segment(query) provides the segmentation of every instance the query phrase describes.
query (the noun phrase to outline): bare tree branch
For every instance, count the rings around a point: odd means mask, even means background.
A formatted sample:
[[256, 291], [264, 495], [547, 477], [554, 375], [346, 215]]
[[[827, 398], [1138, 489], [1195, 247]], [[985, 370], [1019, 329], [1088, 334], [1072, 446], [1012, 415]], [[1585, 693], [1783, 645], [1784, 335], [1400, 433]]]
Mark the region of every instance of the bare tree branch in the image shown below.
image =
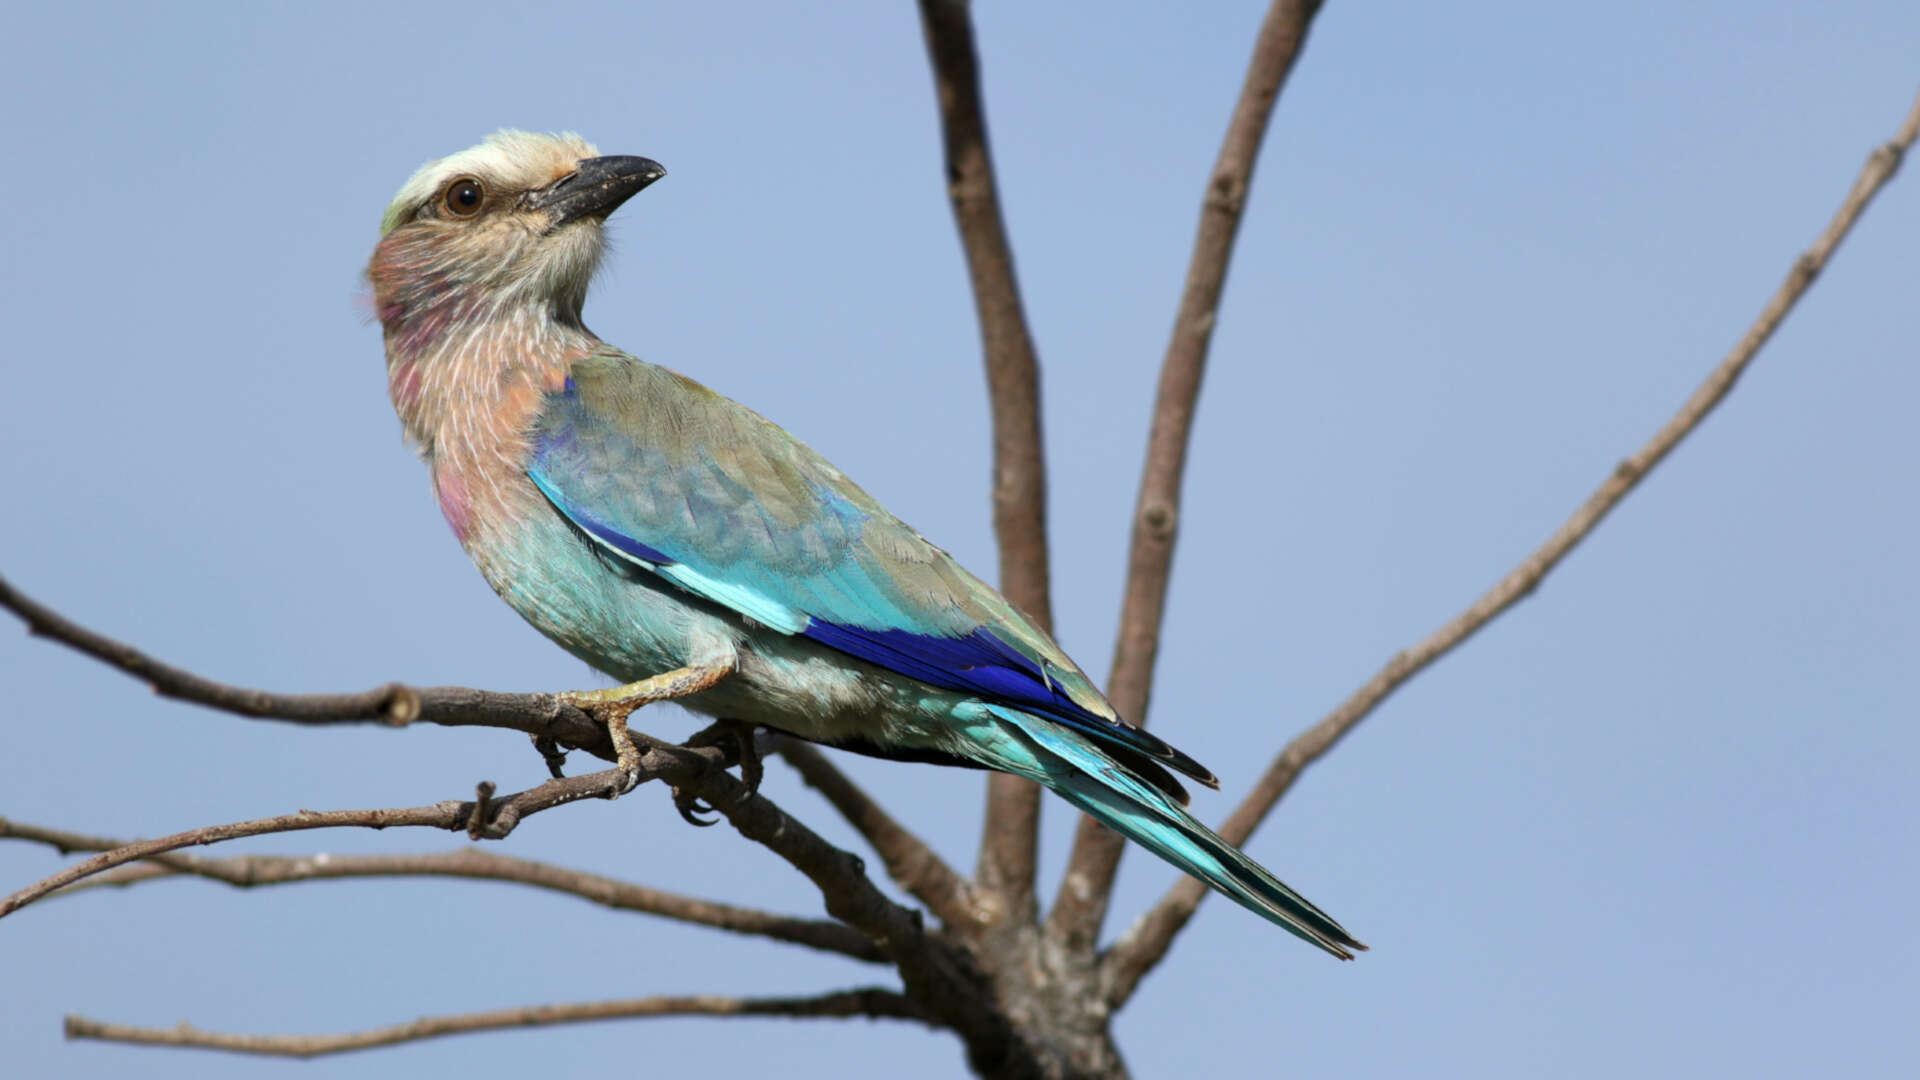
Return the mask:
[[[1920, 135], [1920, 101], [1918, 97], [1893, 138], [1870, 154], [1844, 200], [1814, 244], [1793, 262], [1787, 276], [1744, 335], [1660, 430], [1637, 451], [1623, 461], [1545, 542], [1465, 610], [1418, 643], [1394, 655], [1383, 668], [1328, 715], [1290, 741], [1218, 832], [1231, 843], [1243, 844], [1305, 768], [1325, 754], [1395, 690], [1528, 595], [1684, 439], [1717, 407], [1825, 266], [1872, 199], [1895, 175], [1905, 154]], [[1191, 878], [1178, 883], [1112, 947], [1106, 960], [1111, 1002], [1116, 1008], [1130, 997], [1142, 976], [1160, 961], [1207, 891]]]
[[[1137, 725], [1146, 722], [1171, 570], [1185, 466], [1193, 419], [1224, 283], [1259, 151], [1282, 86], [1297, 60], [1321, 0], [1274, 0], [1259, 29], [1242, 88], [1207, 186], [1185, 284], [1161, 372], [1134, 521], [1119, 633], [1107, 692], [1120, 715]], [[1083, 816], [1048, 926], [1049, 933], [1077, 949], [1090, 950], [1098, 939], [1124, 843], [1119, 835]]]
[[783, 735], [774, 742], [778, 751], [808, 785], [821, 792], [882, 858], [892, 879], [950, 926], [969, 929], [979, 920], [972, 887], [917, 835], [904, 827], [812, 745]]
[[[763, 797], [754, 796], [723, 770], [730, 759], [723, 747], [682, 748], [636, 733], [635, 740], [644, 746], [639, 765], [640, 782], [662, 778], [699, 796], [721, 810], [745, 834], [780, 854], [822, 888], [832, 912], [881, 943], [920, 937], [917, 913], [893, 904], [866, 878], [861, 860], [830, 845]], [[420, 826], [473, 832], [476, 816], [483, 816], [478, 832], [488, 838], [505, 837], [525, 816], [585, 798], [607, 798], [631, 786], [617, 768], [579, 776], [553, 779], [526, 791], [486, 800], [484, 809], [475, 801], [450, 800], [413, 808], [297, 812], [268, 818], [200, 828], [108, 850], [0, 900], [0, 918], [73, 882], [127, 863], [186, 847], [251, 836], [319, 828]], [[11, 607], [17, 595], [0, 597]], [[228, 688], [207, 682], [216, 693]]]
[[241, 716], [307, 724], [382, 723], [397, 727], [420, 721], [445, 726], [482, 726], [517, 730], [580, 748], [609, 761], [615, 755], [605, 728], [586, 713], [547, 694], [507, 694], [456, 687], [417, 688], [394, 683], [362, 692], [343, 694], [282, 694], [219, 683], [160, 661], [135, 648], [85, 628], [26, 596], [0, 577], [0, 606], [23, 618], [30, 633], [57, 641], [148, 683], [159, 695], [203, 705]]
[[[919, 0], [925, 42], [936, 81], [949, 194], [966, 257], [981, 331], [993, 426], [993, 509], [999, 552], [999, 584], [1004, 595], [1045, 630], [1052, 626], [1046, 511], [1046, 475], [1038, 363], [1021, 298], [989, 149], [974, 32], [967, 0]], [[1034, 883], [1040, 792], [1037, 785], [1007, 774], [991, 776], [977, 875], [985, 899], [997, 906], [987, 917], [1007, 916], [1026, 923], [1035, 919]]]
[[[612, 909], [645, 913], [712, 928], [791, 942], [869, 962], [886, 961], [875, 945], [856, 931], [837, 922], [799, 918], [692, 897], [555, 865], [472, 848], [442, 852], [387, 855], [318, 854], [301, 856], [254, 855], [220, 858], [169, 852], [150, 856], [143, 865], [119, 867], [58, 890], [62, 896], [91, 887], [126, 886], [160, 877], [195, 876], [247, 888], [332, 879], [423, 876], [511, 882], [575, 896]], [[124, 846], [126, 841], [85, 835], [0, 819], [0, 837], [44, 843], [61, 851], [108, 851]]]
[[[970, 961], [924, 931], [919, 912], [891, 902], [866, 876], [863, 860], [834, 846], [724, 771], [734, 758], [726, 747], [678, 747], [635, 731], [632, 738], [641, 749], [638, 780], [662, 779], [716, 808], [740, 833], [782, 857], [816, 884], [831, 915], [867, 935], [899, 970], [915, 1000], [926, 1002], [973, 1047], [1006, 1047], [1012, 1040], [1007, 1018], [995, 1009]], [[133, 648], [85, 629], [0, 582], [0, 605], [21, 615], [34, 632], [57, 640], [150, 682], [162, 693], [243, 715], [315, 723], [428, 720], [438, 724], [507, 727], [584, 748], [606, 759], [615, 755], [604, 729], [584, 713], [559, 703], [553, 695], [504, 695], [459, 688], [419, 689], [395, 685], [359, 695], [283, 695], [227, 686], [159, 662]], [[401, 809], [299, 812], [268, 819], [197, 829], [108, 851], [0, 900], [0, 916], [95, 873], [182, 847], [253, 835], [337, 826], [385, 827], [420, 825], [497, 838], [507, 835], [524, 816], [583, 798], [610, 798], [634, 785], [618, 768], [575, 777], [558, 778], [514, 795]]]
[[244, 1035], [204, 1031], [183, 1023], [170, 1029], [107, 1023], [72, 1014], [65, 1019], [67, 1038], [222, 1050], [260, 1055], [304, 1058], [388, 1046], [456, 1034], [596, 1021], [669, 1016], [766, 1016], [800, 1018], [840, 1018], [907, 1019], [938, 1027], [939, 1022], [899, 992], [877, 987], [865, 987], [806, 997], [730, 997], [706, 995], [662, 996], [623, 1000], [534, 1006], [423, 1018], [408, 1023], [338, 1035]]
[[977, 1054], [982, 1047], [1006, 1047], [1012, 1040], [1008, 1019], [994, 1005], [969, 957], [924, 930], [919, 912], [891, 902], [866, 875], [859, 857], [838, 849], [721, 770], [704, 779], [697, 793], [746, 837], [774, 851], [815, 883], [831, 916], [862, 931], [884, 951], [900, 971], [909, 997], [938, 1012], [940, 1022], [956, 1030]]
[[[159, 693], [245, 716], [320, 724], [378, 721], [393, 724], [422, 721], [451, 726], [488, 726], [509, 728], [582, 748], [610, 761], [615, 755], [605, 728], [585, 713], [547, 694], [502, 694], [455, 687], [417, 688], [394, 684], [358, 694], [279, 694], [222, 684], [159, 661], [133, 647], [87, 629], [19, 592], [0, 578], [0, 605], [24, 618], [31, 632], [67, 645], [152, 684]], [[308, 812], [197, 830], [131, 845], [100, 855], [0, 902], [0, 917], [49, 891], [123, 863], [168, 850], [242, 836], [338, 825], [380, 827], [411, 824], [453, 829], [470, 827], [466, 818], [447, 824], [448, 807], [472, 817], [479, 803], [466, 800], [404, 810]], [[718, 773], [734, 760], [726, 747], [681, 748], [636, 732], [633, 739], [644, 748], [640, 781], [662, 778], [703, 795], [731, 783], [735, 798], [744, 796], [746, 790]], [[519, 794], [489, 800], [484, 812], [487, 839], [503, 837], [526, 815], [583, 798], [605, 798], [621, 790], [616, 769], [551, 781]], [[845, 891], [848, 886], [829, 866], [825, 851], [850, 859], [768, 803], [774, 817], [753, 817], [768, 836], [809, 836], [818, 849], [807, 844], [768, 845], [790, 859], [807, 855], [814, 870]], [[859, 871], [872, 897], [893, 907]], [[900, 907], [901, 918], [914, 914]]]
[[[114, 867], [179, 849], [253, 836], [333, 827], [361, 827], [379, 829], [410, 826], [468, 831], [475, 816], [476, 801], [447, 800], [433, 805], [405, 808], [320, 811], [303, 810], [267, 818], [202, 827], [151, 840], [129, 843], [108, 850], [0, 899], [0, 918], [57, 890]], [[549, 781], [535, 788], [490, 801], [489, 816], [483, 833], [490, 838], [503, 837], [526, 816], [585, 798], [605, 798], [626, 786], [618, 769]], [[702, 768], [651, 750], [642, 759], [642, 781], [670, 775], [698, 778]]]

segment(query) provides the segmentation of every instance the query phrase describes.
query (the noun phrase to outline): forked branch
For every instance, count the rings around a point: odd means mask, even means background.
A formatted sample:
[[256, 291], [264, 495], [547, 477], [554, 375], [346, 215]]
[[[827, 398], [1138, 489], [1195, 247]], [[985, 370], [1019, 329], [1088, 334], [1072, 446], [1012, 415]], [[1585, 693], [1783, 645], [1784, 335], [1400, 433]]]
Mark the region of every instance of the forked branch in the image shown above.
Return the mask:
[[777, 751], [801, 776], [806, 783], [820, 792], [880, 855], [892, 880], [950, 926], [965, 929], [977, 921], [973, 889], [925, 841], [902, 825], [812, 745], [784, 735], [776, 740]]
[[[722, 746], [680, 747], [635, 732], [640, 780], [663, 779], [719, 811], [741, 834], [779, 855], [816, 885], [830, 915], [863, 934], [899, 970], [913, 998], [939, 1010], [940, 1018], [971, 1044], [1005, 1044], [1007, 1024], [981, 989], [979, 977], [957, 953], [925, 932], [919, 912], [893, 902], [867, 877], [862, 859], [835, 846], [724, 771], [733, 759]], [[426, 720], [450, 726], [475, 725], [511, 728], [613, 758], [613, 748], [603, 729], [586, 714], [548, 695], [506, 695], [457, 688], [419, 689], [396, 684], [358, 695], [283, 695], [228, 686], [164, 664], [138, 650], [80, 626], [0, 581], [0, 606], [18, 613], [31, 629], [149, 682], [161, 693], [247, 716], [321, 724]], [[411, 825], [466, 831], [476, 838], [505, 836], [525, 815], [584, 798], [609, 798], [633, 785], [619, 769], [552, 780], [535, 788], [499, 798], [483, 783], [479, 797], [411, 808], [297, 813], [194, 830], [106, 851], [1, 900], [0, 916], [87, 877], [184, 847], [247, 836], [336, 826], [389, 827]]]
[[[161, 878], [188, 876], [223, 882], [242, 889], [321, 880], [394, 877], [442, 877], [515, 883], [575, 897], [615, 910], [643, 913], [727, 931], [799, 944], [869, 962], [884, 962], [884, 956], [863, 935], [838, 922], [796, 917], [689, 896], [561, 866], [471, 847], [443, 852], [404, 854], [247, 855], [232, 857], [198, 856], [175, 851], [151, 855], [136, 865], [124, 865], [59, 890], [62, 895], [91, 887], [124, 886]], [[0, 819], [0, 838], [40, 843], [63, 851], [111, 851], [128, 842]]]
[[[1243, 844], [1305, 768], [1325, 754], [1395, 690], [1529, 594], [1684, 439], [1724, 400], [1744, 371], [1815, 280], [1875, 195], [1892, 179], [1920, 132], [1920, 100], [1918, 96], [1894, 137], [1871, 153], [1837, 211], [1812, 246], [1793, 261], [1786, 277], [1740, 340], [1654, 436], [1620, 464], [1548, 539], [1476, 601], [1423, 640], [1394, 655], [1382, 669], [1318, 723], [1299, 734], [1282, 751], [1218, 832], [1231, 843]], [[1142, 976], [1160, 961], [1207, 891], [1189, 878], [1178, 883], [1111, 948], [1107, 961], [1110, 1003], [1116, 1008], [1130, 997]]]
[[[455, 830], [468, 829], [477, 803], [451, 800], [427, 806], [407, 808], [324, 811], [303, 810], [283, 815], [194, 829], [150, 840], [131, 843], [101, 853], [0, 899], [0, 918], [62, 888], [121, 865], [183, 848], [254, 836], [334, 827], [359, 827], [379, 829], [410, 826]], [[618, 775], [613, 769], [602, 773], [547, 783], [550, 793], [535, 789], [499, 800], [499, 807], [514, 809], [514, 818], [597, 793], [594, 789], [614, 784]], [[565, 790], [567, 794], [556, 799], [555, 793]]]
[[[394, 684], [358, 695], [284, 695], [228, 686], [163, 663], [134, 648], [87, 629], [22, 594], [0, 578], [0, 605], [19, 614], [32, 630], [150, 682], [161, 693], [247, 716], [311, 723], [406, 722], [421, 720], [452, 726], [476, 725], [510, 728], [583, 748], [610, 760], [614, 752], [604, 729], [584, 713], [550, 695], [506, 695], [459, 688], [420, 689]], [[721, 747], [682, 748], [635, 733], [642, 750], [640, 779], [664, 779], [720, 809], [742, 833], [777, 852], [821, 887], [830, 912], [887, 947], [921, 940], [918, 914], [887, 900], [865, 875], [861, 860], [830, 845], [764, 798], [750, 798], [744, 786], [722, 771], [731, 759]], [[463, 830], [492, 839], [506, 835], [525, 815], [588, 797], [605, 798], [626, 787], [617, 769], [555, 780], [513, 795], [403, 809], [309, 812], [193, 830], [105, 852], [0, 901], [0, 916], [68, 884], [123, 864], [182, 847], [247, 836], [341, 825], [383, 828], [404, 824]], [[903, 962], [896, 948], [886, 947], [889, 958]]]
[[[262, 835], [341, 827], [373, 828], [422, 827], [468, 832], [476, 838], [503, 838], [526, 816], [586, 798], [608, 798], [629, 786], [620, 771], [616, 769], [548, 781], [534, 788], [503, 797], [494, 797], [486, 784], [476, 800], [449, 800], [418, 807], [321, 811], [302, 810], [271, 817], [204, 827], [114, 847], [0, 899], [0, 918], [67, 886], [122, 865], [185, 848]], [[641, 760], [641, 781], [659, 778], [703, 791], [725, 776], [715, 764], [710, 767], [696, 752], [661, 744], [650, 747]]]

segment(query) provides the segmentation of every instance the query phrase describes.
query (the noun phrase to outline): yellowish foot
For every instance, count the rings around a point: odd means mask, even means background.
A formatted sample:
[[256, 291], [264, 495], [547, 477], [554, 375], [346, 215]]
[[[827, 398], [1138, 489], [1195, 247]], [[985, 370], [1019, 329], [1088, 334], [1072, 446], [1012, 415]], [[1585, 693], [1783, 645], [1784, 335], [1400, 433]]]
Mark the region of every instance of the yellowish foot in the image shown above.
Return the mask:
[[626, 782], [613, 798], [633, 789], [639, 782], [639, 754], [628, 727], [628, 719], [634, 711], [649, 704], [692, 695], [710, 689], [735, 671], [735, 664], [729, 661], [707, 665], [691, 665], [621, 686], [598, 690], [565, 692], [555, 695], [558, 700], [581, 709], [606, 724], [616, 751], [616, 763]]

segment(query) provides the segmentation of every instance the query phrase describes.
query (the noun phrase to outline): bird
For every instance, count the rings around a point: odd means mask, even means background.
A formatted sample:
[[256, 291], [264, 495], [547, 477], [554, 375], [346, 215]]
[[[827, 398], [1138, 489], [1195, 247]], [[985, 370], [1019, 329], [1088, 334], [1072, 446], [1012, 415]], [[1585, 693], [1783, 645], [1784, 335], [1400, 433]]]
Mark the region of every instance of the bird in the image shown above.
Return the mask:
[[666, 171], [645, 156], [603, 156], [579, 135], [500, 130], [472, 147], [420, 166], [389, 203], [367, 273], [384, 342], [389, 393], [406, 438], [422, 456], [445, 521], [495, 593], [546, 637], [622, 685], [564, 695], [607, 724], [629, 786], [638, 782], [638, 758], [626, 720], [637, 706], [670, 699], [697, 713], [879, 757], [998, 770], [1031, 780], [1268, 921], [1343, 960], [1366, 948], [1336, 921], [1192, 816], [1179, 774], [1217, 790], [1213, 773], [1154, 734], [1126, 723], [1063, 649], [1000, 594], [881, 505], [821, 455], [763, 416], [676, 371], [640, 359], [597, 338], [582, 321], [589, 285], [603, 260], [607, 217]]

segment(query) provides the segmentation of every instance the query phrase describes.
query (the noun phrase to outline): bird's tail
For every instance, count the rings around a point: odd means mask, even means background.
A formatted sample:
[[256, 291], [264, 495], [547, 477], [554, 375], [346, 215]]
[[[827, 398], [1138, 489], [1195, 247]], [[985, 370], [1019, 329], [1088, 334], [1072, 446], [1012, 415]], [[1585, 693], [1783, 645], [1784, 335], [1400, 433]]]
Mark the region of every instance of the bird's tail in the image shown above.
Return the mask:
[[1020, 731], [1040, 752], [1038, 770], [1016, 769], [1047, 786], [1090, 815], [1252, 911], [1340, 959], [1347, 960], [1366, 947], [1329, 916], [1197, 820], [1157, 788], [1137, 778], [1083, 736], [1044, 719], [1002, 706], [988, 706], [988, 710]]

